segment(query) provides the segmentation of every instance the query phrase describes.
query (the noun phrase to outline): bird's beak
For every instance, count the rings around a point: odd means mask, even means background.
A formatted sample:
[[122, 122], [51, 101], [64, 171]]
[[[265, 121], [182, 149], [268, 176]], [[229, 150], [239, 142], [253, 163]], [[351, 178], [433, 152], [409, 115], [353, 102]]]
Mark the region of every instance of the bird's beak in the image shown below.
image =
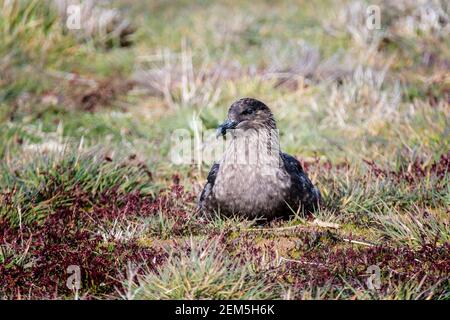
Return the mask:
[[220, 137], [221, 136], [225, 136], [227, 131], [227, 130], [236, 128], [238, 122], [227, 119], [227, 120], [218, 127], [216, 133], [216, 138]]

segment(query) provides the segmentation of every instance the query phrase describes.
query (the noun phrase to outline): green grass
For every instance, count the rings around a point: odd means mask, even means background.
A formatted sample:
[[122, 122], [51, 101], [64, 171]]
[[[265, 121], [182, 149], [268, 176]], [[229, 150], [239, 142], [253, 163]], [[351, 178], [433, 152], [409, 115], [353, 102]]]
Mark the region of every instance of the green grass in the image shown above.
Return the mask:
[[[11, 196], [8, 205], [2, 207], [0, 214], [0, 219], [8, 221], [16, 226], [20, 221], [26, 224], [36, 221], [40, 221], [53, 212], [54, 208], [61, 207], [68, 207], [77, 200], [77, 193], [86, 192], [94, 198], [106, 190], [116, 188], [123, 192], [139, 191], [145, 193], [154, 193], [157, 189], [149, 180], [144, 168], [132, 167], [127, 164], [131, 161], [119, 154], [112, 155], [106, 151], [97, 148], [87, 151], [82, 148], [74, 148], [67, 144], [62, 144], [55, 142], [51, 145], [39, 144], [35, 145], [26, 153], [22, 153], [22, 160], [2, 164], [0, 180], [2, 187], [2, 191]], [[110, 157], [116, 158], [114, 162]]]
[[176, 248], [171, 251], [166, 264], [154, 273], [153, 272], [137, 280], [138, 285], [131, 283], [127, 298], [140, 299], [267, 299], [275, 296], [270, 287], [265, 286], [264, 282], [260, 275], [256, 274], [250, 270], [250, 262], [246, 260], [247, 264], [242, 265], [242, 261], [228, 257], [226, 252], [218, 242], [205, 242], [195, 243], [191, 238], [190, 247], [190, 254], [178, 253]]

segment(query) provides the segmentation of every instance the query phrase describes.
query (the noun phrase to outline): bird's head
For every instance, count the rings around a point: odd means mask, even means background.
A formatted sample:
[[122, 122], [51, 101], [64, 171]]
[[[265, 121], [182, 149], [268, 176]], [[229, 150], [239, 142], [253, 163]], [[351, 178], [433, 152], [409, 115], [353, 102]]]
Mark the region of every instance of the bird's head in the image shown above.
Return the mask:
[[231, 105], [228, 112], [228, 116], [225, 122], [220, 125], [217, 130], [217, 136], [225, 136], [227, 130], [236, 129], [245, 130], [252, 129], [256, 130], [265, 129], [276, 129], [276, 122], [270, 109], [262, 102], [252, 98], [243, 98], [238, 100]]

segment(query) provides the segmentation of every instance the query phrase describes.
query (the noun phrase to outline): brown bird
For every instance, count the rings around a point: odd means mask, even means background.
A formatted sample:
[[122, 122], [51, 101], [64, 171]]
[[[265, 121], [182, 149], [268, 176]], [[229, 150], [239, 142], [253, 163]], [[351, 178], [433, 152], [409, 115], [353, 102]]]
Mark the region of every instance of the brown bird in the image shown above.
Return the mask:
[[291, 156], [280, 151], [278, 134], [275, 120], [271, 111], [263, 102], [250, 98], [243, 98], [233, 103], [229, 110], [227, 120], [218, 127], [217, 134], [225, 137], [229, 131], [231, 136], [222, 159], [213, 165], [208, 175], [206, 184], [199, 197], [198, 208], [204, 214], [209, 216], [216, 213], [228, 216], [236, 215], [251, 218], [259, 218], [272, 219], [278, 217], [286, 217], [299, 209], [308, 212], [317, 208], [321, 200], [320, 191], [312, 184], [298, 160]]

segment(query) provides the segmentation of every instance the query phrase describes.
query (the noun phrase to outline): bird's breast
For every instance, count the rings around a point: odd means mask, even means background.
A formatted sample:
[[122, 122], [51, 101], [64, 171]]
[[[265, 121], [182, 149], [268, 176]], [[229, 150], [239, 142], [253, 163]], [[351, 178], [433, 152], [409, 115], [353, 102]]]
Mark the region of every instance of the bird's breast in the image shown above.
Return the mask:
[[265, 214], [267, 212], [273, 212], [277, 208], [285, 204], [284, 200], [291, 184], [289, 176], [280, 167], [267, 165], [263, 166], [259, 165], [239, 164], [228, 164], [224, 163], [220, 168], [216, 180], [213, 191], [216, 199], [220, 207], [225, 211], [244, 214], [248, 216], [256, 216]]

